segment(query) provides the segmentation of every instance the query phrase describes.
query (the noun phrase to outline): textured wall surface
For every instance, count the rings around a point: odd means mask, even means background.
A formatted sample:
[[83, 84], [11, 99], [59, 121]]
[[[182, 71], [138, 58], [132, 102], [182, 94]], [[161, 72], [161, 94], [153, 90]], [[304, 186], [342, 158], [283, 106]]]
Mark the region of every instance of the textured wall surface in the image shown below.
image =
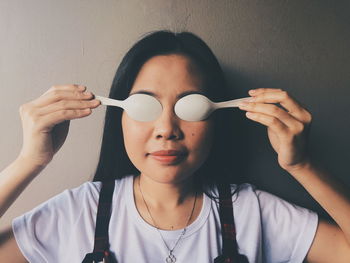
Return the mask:
[[[33, 1], [1, 0], [0, 5], [0, 113], [1, 125], [0, 148], [0, 169], [4, 168], [18, 155], [22, 141], [22, 132], [18, 109], [20, 105], [37, 97], [55, 84], [79, 83], [85, 85], [97, 95], [107, 96], [115, 70], [123, 55], [134, 42], [146, 32], [159, 29], [184, 30], [196, 33], [207, 42], [219, 59], [229, 80], [233, 96], [246, 96], [248, 89], [262, 87], [281, 88], [287, 90], [313, 114], [313, 122], [310, 134], [310, 149], [314, 157], [335, 176], [350, 185], [348, 166], [350, 155], [348, 148], [350, 144], [349, 101], [350, 87], [350, 33], [350, 5], [348, 1], [288, 1], [182, 0], [106, 0], [102, 1], [84, 0], [37, 0]], [[67, 188], [75, 187], [90, 179], [96, 167], [99, 153], [105, 107], [99, 107], [90, 117], [72, 121], [67, 141], [51, 163], [30, 185], [18, 199], [1, 220], [0, 228], [11, 223], [12, 219]], [[265, 127], [246, 119], [237, 128], [241, 143], [233, 148], [233, 162], [236, 154], [242, 161], [235, 172], [243, 173], [247, 177], [247, 181], [288, 200], [323, 213], [323, 211], [299, 184], [278, 166], [276, 155], [269, 143]]]

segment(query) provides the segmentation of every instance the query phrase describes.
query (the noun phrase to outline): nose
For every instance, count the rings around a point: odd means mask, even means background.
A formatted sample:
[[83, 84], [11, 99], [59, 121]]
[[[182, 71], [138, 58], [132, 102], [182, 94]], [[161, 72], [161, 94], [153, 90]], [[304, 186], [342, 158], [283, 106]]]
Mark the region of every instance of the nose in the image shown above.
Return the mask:
[[178, 140], [182, 138], [183, 134], [180, 127], [180, 120], [176, 115], [174, 111], [174, 107], [166, 107], [168, 108], [163, 108], [162, 114], [159, 116], [157, 120], [155, 120], [154, 132], [156, 139], [174, 140]]

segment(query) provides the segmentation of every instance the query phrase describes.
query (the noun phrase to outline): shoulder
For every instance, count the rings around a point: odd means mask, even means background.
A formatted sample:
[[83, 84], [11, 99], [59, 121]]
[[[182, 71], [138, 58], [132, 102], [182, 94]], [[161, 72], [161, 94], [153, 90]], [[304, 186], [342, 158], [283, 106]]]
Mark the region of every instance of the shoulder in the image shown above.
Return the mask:
[[[74, 199], [87, 198], [97, 201], [103, 184], [101, 181], [88, 181], [76, 187], [64, 190], [63, 192], [53, 197], [53, 199], [57, 198], [58, 199], [65, 197]], [[117, 193], [128, 178], [128, 176], [120, 179], [115, 179], [114, 182], [115, 186], [114, 193]]]
[[231, 191], [236, 193], [232, 197], [234, 213], [238, 220], [243, 220], [243, 222], [253, 221], [260, 222], [261, 226], [270, 233], [274, 231], [276, 235], [280, 234], [281, 228], [289, 229], [292, 226], [306, 227], [308, 225], [312, 225], [312, 230], [317, 223], [318, 217], [317, 213], [307, 208], [297, 205], [282, 198], [272, 193], [259, 189], [254, 184], [245, 183], [239, 185], [231, 184]]
[[248, 205], [258, 201], [259, 196], [258, 195], [258, 190], [256, 186], [252, 184], [248, 183], [243, 183], [241, 184], [231, 184], [230, 187], [231, 187], [232, 201], [235, 202], [242, 204]]
[[233, 197], [233, 201], [239, 200], [241, 202], [250, 202], [254, 200], [258, 202], [261, 207], [270, 207], [276, 204], [277, 203], [289, 204], [294, 206], [294, 204], [290, 203], [277, 195], [257, 188], [258, 187], [253, 184], [249, 183], [238, 184], [231, 184], [231, 192], [235, 194], [231, 197]]
[[[76, 187], [69, 189], [64, 190], [64, 191], [50, 199], [48, 202], [63, 203], [67, 204], [68, 203], [73, 203], [80, 206], [84, 204], [90, 204], [94, 206], [98, 204], [99, 197], [102, 187], [103, 183], [100, 181], [91, 182], [93, 181], [88, 181]], [[121, 189], [127, 178], [126, 177], [121, 179], [114, 179], [114, 190], [112, 194], [117, 195], [120, 189]], [[83, 201], [83, 203], [80, 202]]]
[[[97, 212], [97, 208], [99, 197], [100, 192], [102, 187], [102, 182], [97, 181], [95, 182], [88, 181], [78, 186], [73, 188], [67, 189], [52, 197], [42, 203], [26, 213], [21, 216], [29, 219], [29, 218], [33, 219], [40, 215], [39, 219], [40, 218], [50, 218], [53, 220], [57, 220], [61, 216], [67, 220], [76, 221], [77, 215], [83, 212], [85, 213], [94, 214]], [[125, 178], [121, 179], [115, 179], [115, 185], [114, 194], [116, 194], [120, 188]]]
[[[93, 239], [99, 196], [102, 186], [102, 182], [86, 182], [76, 187], [65, 190], [12, 221], [12, 227], [16, 241], [22, 252], [30, 262], [56, 262], [57, 258], [65, 257], [61, 252], [73, 249], [78, 253], [86, 253], [93, 244]], [[114, 194], [117, 194], [124, 181], [124, 178], [115, 180]]]
[[59, 211], [60, 209], [64, 209], [67, 213], [68, 211], [73, 212], [82, 209], [82, 208], [93, 207], [98, 204], [99, 194], [102, 186], [102, 182], [86, 182], [74, 188], [65, 190], [46, 201], [37, 207], [36, 209], [40, 209], [49, 208]]
[[290, 202], [289, 202], [275, 194], [259, 189], [255, 185], [248, 183], [244, 183], [239, 185], [231, 184], [231, 192], [236, 191], [232, 198], [234, 203], [236, 201], [240, 203], [245, 205], [245, 207], [254, 206], [254, 207], [258, 206], [260, 213], [264, 216], [273, 215], [278, 212], [280, 215], [286, 214], [290, 215], [293, 214], [298, 215], [305, 214], [315, 214], [313, 211]]
[[64, 200], [76, 201], [80, 200], [84, 198], [86, 200], [85, 198], [90, 199], [93, 201], [97, 201], [99, 196], [100, 191], [102, 186], [102, 182], [86, 182], [74, 188], [64, 190], [64, 191], [50, 199], [53, 201], [57, 201], [58, 202]]
[[261, 242], [262, 248], [265, 254], [266, 262], [302, 262], [305, 257], [314, 237], [318, 221], [318, 215], [314, 211], [297, 205], [287, 201], [276, 195], [263, 190], [259, 189], [254, 185], [247, 183], [239, 185], [231, 185], [231, 189], [236, 191], [232, 198], [235, 217], [235, 221], [237, 224], [237, 235], [243, 243], [246, 241], [247, 246], [254, 236], [257, 242]]

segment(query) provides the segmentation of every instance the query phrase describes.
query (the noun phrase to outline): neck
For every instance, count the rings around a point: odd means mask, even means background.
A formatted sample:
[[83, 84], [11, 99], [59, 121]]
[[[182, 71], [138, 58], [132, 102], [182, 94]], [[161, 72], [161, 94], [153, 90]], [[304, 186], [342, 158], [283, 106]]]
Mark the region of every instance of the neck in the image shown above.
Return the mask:
[[141, 173], [135, 180], [134, 185], [134, 189], [139, 193], [141, 188], [142, 193], [147, 202], [147, 204], [156, 209], [163, 210], [176, 209], [185, 204], [185, 202], [192, 200], [195, 196], [195, 191], [192, 176], [188, 179], [176, 184], [166, 183], [161, 183], [153, 180], [149, 177], [144, 175]]

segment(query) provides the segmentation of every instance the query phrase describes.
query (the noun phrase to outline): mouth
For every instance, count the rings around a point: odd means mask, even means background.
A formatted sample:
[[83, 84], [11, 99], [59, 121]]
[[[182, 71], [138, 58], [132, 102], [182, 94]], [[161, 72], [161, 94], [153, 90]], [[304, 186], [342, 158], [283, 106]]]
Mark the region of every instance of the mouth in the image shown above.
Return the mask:
[[163, 164], [176, 164], [182, 161], [186, 158], [187, 154], [185, 151], [171, 150], [163, 150], [154, 152], [148, 154], [152, 159], [157, 161]]

